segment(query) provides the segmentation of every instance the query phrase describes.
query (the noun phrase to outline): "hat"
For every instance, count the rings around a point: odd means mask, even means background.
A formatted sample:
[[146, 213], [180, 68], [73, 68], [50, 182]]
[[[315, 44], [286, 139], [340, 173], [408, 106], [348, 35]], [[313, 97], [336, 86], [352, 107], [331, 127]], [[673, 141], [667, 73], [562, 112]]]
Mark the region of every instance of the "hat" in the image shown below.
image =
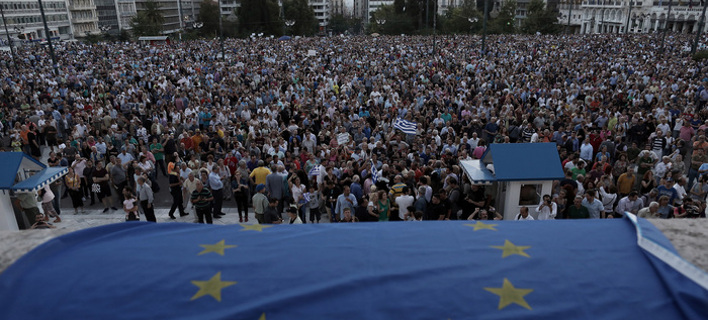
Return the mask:
[[258, 184], [256, 188], [256, 192], [259, 192], [265, 189], [265, 185], [263, 184]]

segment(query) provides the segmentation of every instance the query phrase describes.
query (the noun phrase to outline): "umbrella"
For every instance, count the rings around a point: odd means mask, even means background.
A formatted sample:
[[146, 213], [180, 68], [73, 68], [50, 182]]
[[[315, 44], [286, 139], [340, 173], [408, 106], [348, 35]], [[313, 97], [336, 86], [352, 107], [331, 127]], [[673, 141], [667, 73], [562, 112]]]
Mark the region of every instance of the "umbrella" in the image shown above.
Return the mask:
[[378, 33], [372, 33], [371, 36], [373, 37], [377, 37], [381, 35]]
[[289, 36], [281, 36], [278, 40], [282, 41], [291, 40], [291, 37]]

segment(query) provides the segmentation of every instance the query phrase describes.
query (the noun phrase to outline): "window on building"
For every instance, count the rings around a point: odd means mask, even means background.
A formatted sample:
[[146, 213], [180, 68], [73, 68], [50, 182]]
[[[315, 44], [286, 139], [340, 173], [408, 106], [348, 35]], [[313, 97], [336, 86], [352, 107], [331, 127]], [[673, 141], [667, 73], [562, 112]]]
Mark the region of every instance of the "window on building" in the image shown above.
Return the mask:
[[519, 204], [524, 206], [531, 205], [538, 205], [541, 199], [542, 185], [540, 184], [522, 184], [520, 189]]

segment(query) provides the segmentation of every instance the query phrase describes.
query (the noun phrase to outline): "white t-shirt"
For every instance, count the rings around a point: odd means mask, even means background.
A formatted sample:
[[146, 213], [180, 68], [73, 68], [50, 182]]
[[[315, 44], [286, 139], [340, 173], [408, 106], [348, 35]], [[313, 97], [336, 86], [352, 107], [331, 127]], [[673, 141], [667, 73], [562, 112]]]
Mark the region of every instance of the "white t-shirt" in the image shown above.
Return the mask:
[[399, 211], [399, 218], [404, 221], [405, 214], [409, 213], [408, 212], [407, 208], [413, 205], [414, 201], [414, 197], [410, 195], [403, 195], [396, 198], [394, 202], [398, 205]]
[[135, 202], [138, 200], [132, 199], [125, 199], [123, 202], [123, 204], [126, 210], [129, 210], [134, 208], [135, 206]]

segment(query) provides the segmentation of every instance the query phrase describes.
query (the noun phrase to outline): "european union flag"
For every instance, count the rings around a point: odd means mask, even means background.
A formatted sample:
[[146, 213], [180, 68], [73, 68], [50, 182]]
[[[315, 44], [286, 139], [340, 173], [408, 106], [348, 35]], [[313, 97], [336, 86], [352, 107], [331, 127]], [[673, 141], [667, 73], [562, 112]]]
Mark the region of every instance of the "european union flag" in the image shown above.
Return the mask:
[[669, 241], [648, 222], [631, 217], [623, 219], [586, 221], [490, 222], [420, 222], [261, 226], [257, 225], [218, 226], [191, 224], [124, 223], [83, 230], [52, 240], [31, 251], [0, 275], [0, 319], [427, 319], [708, 319], [708, 275], [677, 256]]

